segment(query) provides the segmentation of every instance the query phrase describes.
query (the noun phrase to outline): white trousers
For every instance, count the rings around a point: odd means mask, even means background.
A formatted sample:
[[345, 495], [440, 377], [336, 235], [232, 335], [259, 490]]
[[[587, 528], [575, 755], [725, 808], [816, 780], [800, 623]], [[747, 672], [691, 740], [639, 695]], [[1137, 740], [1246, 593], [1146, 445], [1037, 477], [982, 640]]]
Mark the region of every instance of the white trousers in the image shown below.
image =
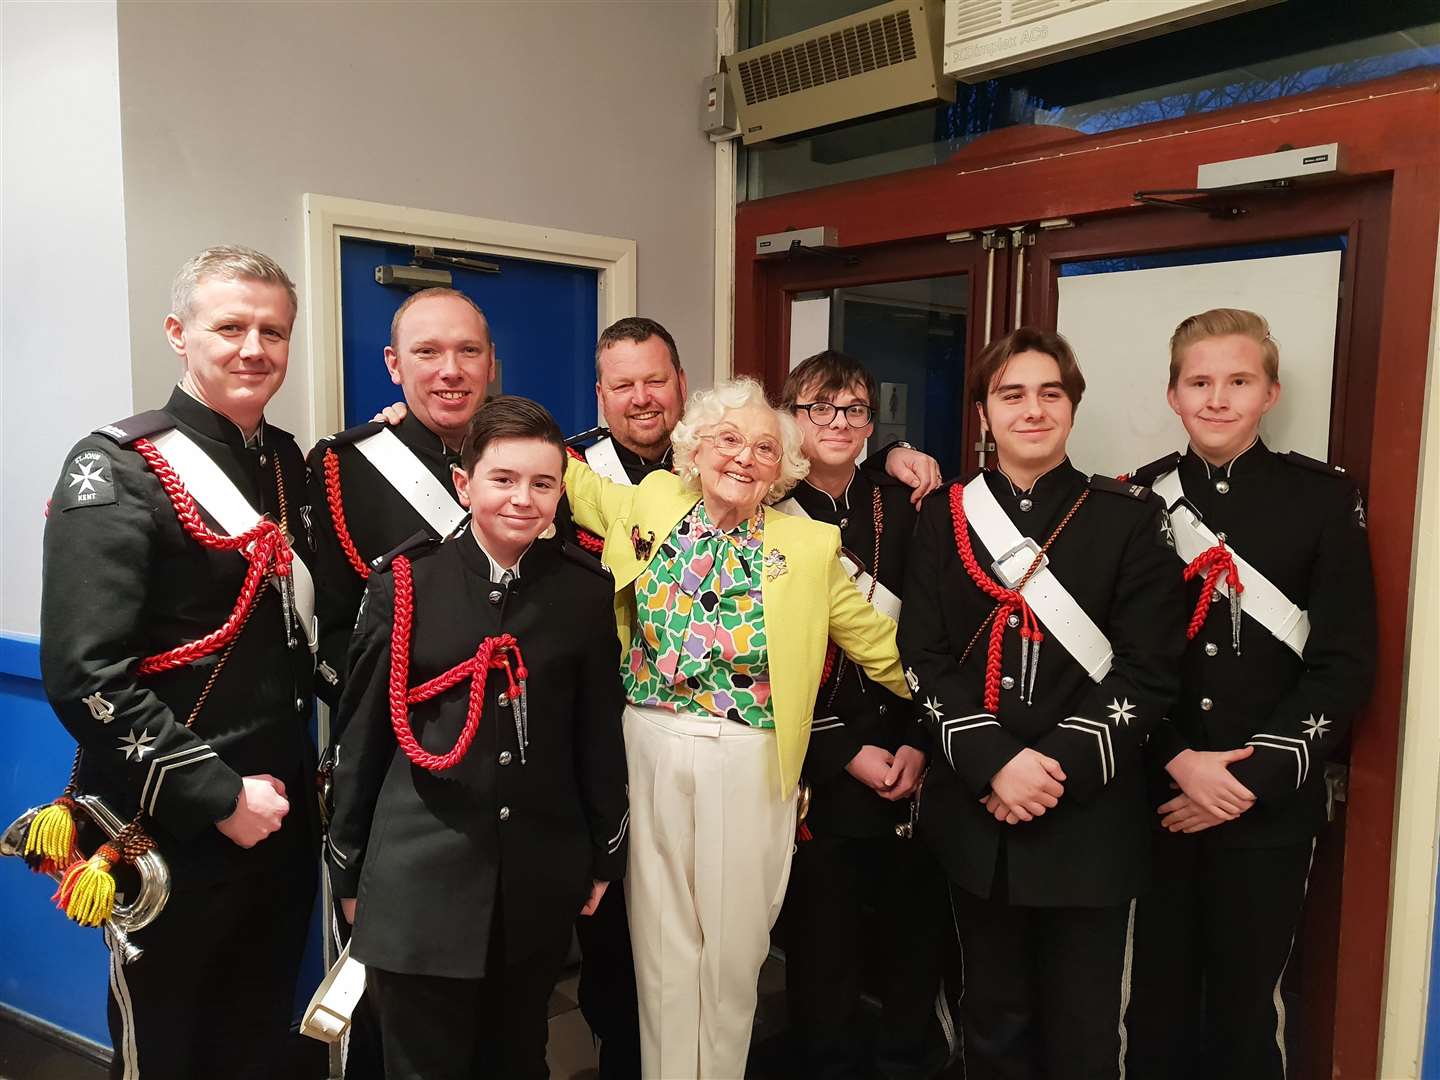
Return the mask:
[[740, 1080], [744, 1075], [757, 1000], [757, 977], [769, 950], [769, 932], [779, 914], [788, 878], [794, 842], [796, 798], [779, 799], [774, 733], [731, 721], [627, 705], [623, 718], [629, 775], [630, 843], [626, 891], [638, 990], [642, 1071], [647, 1080]]

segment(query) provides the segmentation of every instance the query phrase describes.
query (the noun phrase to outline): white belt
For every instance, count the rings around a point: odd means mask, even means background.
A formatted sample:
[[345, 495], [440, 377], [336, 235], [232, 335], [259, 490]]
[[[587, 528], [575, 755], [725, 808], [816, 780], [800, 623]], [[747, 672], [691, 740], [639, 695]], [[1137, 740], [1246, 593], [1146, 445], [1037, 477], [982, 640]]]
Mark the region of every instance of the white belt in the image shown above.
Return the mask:
[[[1042, 566], [1023, 586], [1021, 593], [1051, 636], [1082, 666], [1089, 678], [1098, 683], [1108, 674], [1113, 658], [1113, 648], [1104, 634], [1048, 568], [1048, 559], [1044, 559]], [[995, 563], [1007, 587], [1024, 574], [1040, 549], [1037, 543], [1021, 534], [993, 496], [982, 473], [963, 487], [966, 516]]]
[[[152, 437], [151, 441], [159, 449], [178, 475], [189, 493], [217, 522], [231, 536], [237, 536], [254, 527], [261, 517], [232, 481], [198, 445], [179, 429], [173, 428]], [[311, 650], [318, 646], [318, 626], [315, 616], [315, 591], [312, 576], [299, 554], [295, 553], [290, 566], [296, 612]]]
[[350, 946], [348, 942], [337, 960], [315, 992], [306, 1008], [300, 1029], [302, 1034], [326, 1043], [337, 1043], [349, 1028], [354, 1008], [365, 990], [365, 966], [350, 956]]
[[1177, 555], [1187, 564], [1205, 551], [1218, 545], [1224, 546], [1233, 560], [1243, 589], [1242, 612], [1256, 620], [1279, 641], [1301, 657], [1310, 629], [1308, 613], [1296, 605], [1274, 584], [1211, 531], [1189, 507], [1177, 469], [1173, 470], [1154, 482], [1152, 489], [1163, 498], [1169, 510]]
[[613, 436], [603, 437], [584, 452], [585, 461], [595, 473], [604, 478], [623, 485], [633, 486], [630, 478], [618, 456]]
[[[858, 561], [842, 549], [840, 559], [848, 575], [862, 594], [879, 613], [898, 623], [902, 604], [901, 598], [873, 577]], [[773, 508], [785, 514], [809, 519], [810, 516], [796, 499], [792, 497], [775, 504]], [[879, 554], [877, 550], [876, 557], [878, 563]]]
[[456, 495], [435, 477], [416, 456], [387, 426], [374, 434], [356, 442], [355, 446], [375, 468], [422, 518], [438, 538], [448, 538], [468, 516], [468, 512], [458, 505]]

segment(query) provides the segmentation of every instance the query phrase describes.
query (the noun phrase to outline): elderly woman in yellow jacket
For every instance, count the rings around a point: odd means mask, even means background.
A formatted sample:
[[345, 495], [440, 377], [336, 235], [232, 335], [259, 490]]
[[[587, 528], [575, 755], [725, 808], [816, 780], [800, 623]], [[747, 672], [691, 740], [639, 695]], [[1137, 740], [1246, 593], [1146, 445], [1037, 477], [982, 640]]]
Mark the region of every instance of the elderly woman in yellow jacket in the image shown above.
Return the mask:
[[603, 560], [614, 574], [627, 706], [623, 719], [629, 765], [630, 853], [627, 893], [639, 996], [643, 1070], [647, 1077], [743, 1077], [757, 995], [757, 979], [787, 882], [796, 822], [796, 792], [828, 641], [832, 639], [874, 679], [908, 698], [896, 648], [895, 624], [870, 606], [838, 561], [839, 533], [833, 526], [783, 514], [772, 507], [808, 471], [794, 419], [770, 406], [758, 382], [742, 378], [693, 395], [672, 437], [676, 474], [654, 472], [635, 487], [611, 483], [575, 460], [567, 468], [566, 483], [575, 521], [604, 537]]

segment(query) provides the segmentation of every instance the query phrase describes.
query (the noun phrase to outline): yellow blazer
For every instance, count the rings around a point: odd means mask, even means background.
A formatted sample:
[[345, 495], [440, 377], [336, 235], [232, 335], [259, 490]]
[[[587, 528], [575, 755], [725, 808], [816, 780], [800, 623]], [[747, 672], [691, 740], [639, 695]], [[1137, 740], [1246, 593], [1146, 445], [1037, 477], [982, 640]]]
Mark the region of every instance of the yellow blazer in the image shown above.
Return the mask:
[[[763, 543], [762, 600], [767, 638], [781, 798], [793, 792], [801, 774], [827, 643], [831, 638], [875, 681], [906, 699], [910, 697], [898, 656], [895, 622], [876, 611], [847, 576], [839, 560], [840, 534], [836, 526], [766, 508]], [[634, 583], [668, 536], [699, 499], [699, 493], [671, 472], [653, 471], [636, 487], [603, 479], [582, 461], [568, 460], [565, 481], [574, 521], [604, 538], [602, 560], [614, 575], [616, 621], [624, 660], [628, 655], [635, 619]], [[643, 540], [653, 540], [649, 554], [636, 554], [631, 530], [637, 527]]]

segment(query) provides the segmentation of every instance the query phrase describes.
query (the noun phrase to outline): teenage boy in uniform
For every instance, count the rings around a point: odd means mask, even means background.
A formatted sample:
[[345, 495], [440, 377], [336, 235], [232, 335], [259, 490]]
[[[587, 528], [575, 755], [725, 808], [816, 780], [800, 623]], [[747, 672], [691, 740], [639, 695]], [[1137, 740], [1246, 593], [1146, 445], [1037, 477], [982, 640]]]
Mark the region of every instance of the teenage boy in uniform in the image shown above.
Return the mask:
[[1333, 757], [1370, 692], [1375, 648], [1373, 584], [1361, 496], [1344, 471], [1295, 453], [1275, 453], [1259, 437], [1260, 422], [1280, 397], [1278, 346], [1262, 316], [1240, 309], [1215, 309], [1187, 318], [1172, 335], [1168, 401], [1188, 432], [1189, 447], [1142, 468], [1133, 479], [1153, 487], [1169, 507], [1176, 550], [1170, 564], [1189, 581], [1189, 625], [1179, 701], [1154, 731], [1146, 753], [1155, 776], [1155, 885], [1137, 907], [1130, 1057], [1132, 1074], [1149, 1078], [1209, 1077], [1282, 1078], [1286, 1072], [1285, 1016], [1280, 987], [1300, 917], [1316, 836], [1326, 820], [1325, 762]]
[[[821, 682], [803, 774], [810, 802], [793, 860], [783, 919], [789, 1021], [803, 1074], [814, 1078], [919, 1077], [935, 1073], [946, 1058], [940, 1038], [928, 1044], [939, 990], [941, 953], [933, 945], [946, 917], [943, 880], [928, 852], [910, 837], [910, 811], [927, 763], [928, 736], [909, 705], [862, 675], [832, 644], [829, 677]], [[872, 432], [878, 388], [873, 375], [855, 360], [834, 350], [807, 358], [789, 374], [782, 392], [782, 405], [797, 417], [811, 469], [779, 509], [836, 525], [858, 587], [881, 613], [898, 620], [906, 562], [916, 518], [909, 487], [855, 464]], [[884, 934], [884, 968], [878, 989], [883, 1009], [874, 1046], [868, 1050], [859, 1039], [861, 978], [872, 930]]]
[[562, 488], [564, 439], [547, 411], [526, 399], [502, 397], [483, 405], [471, 422], [453, 478], [462, 503], [471, 511], [470, 526], [442, 545], [423, 535], [385, 558], [369, 579], [352, 646], [349, 679], [340, 707], [344, 733], [335, 774], [336, 808], [328, 845], [332, 879], [353, 929], [352, 954], [367, 965], [367, 990], [379, 1015], [387, 1075], [430, 1078], [493, 1075], [508, 1078], [544, 1077], [548, 1000], [567, 954], [576, 913], [590, 915], [625, 865], [628, 818], [611, 581], [598, 563], [557, 539], [537, 539], [550, 528]]
[[1183, 598], [1159, 503], [1147, 491], [1103, 477], [1087, 477], [1069, 463], [1065, 446], [1085, 384], [1067, 342], [1051, 332], [1024, 327], [987, 347], [970, 368], [966, 388], [997, 447], [996, 466], [964, 485], [952, 484], [924, 505], [909, 563], [899, 638], [915, 699], [929, 725], [936, 752], [922, 795], [918, 822], [947, 873], [965, 967], [963, 1052], [968, 1079], [1114, 1078], [1123, 1072], [1123, 1020], [1129, 988], [1127, 958], [1134, 899], [1146, 884], [1149, 847], [1140, 747], [1174, 698], [1183, 644]]

